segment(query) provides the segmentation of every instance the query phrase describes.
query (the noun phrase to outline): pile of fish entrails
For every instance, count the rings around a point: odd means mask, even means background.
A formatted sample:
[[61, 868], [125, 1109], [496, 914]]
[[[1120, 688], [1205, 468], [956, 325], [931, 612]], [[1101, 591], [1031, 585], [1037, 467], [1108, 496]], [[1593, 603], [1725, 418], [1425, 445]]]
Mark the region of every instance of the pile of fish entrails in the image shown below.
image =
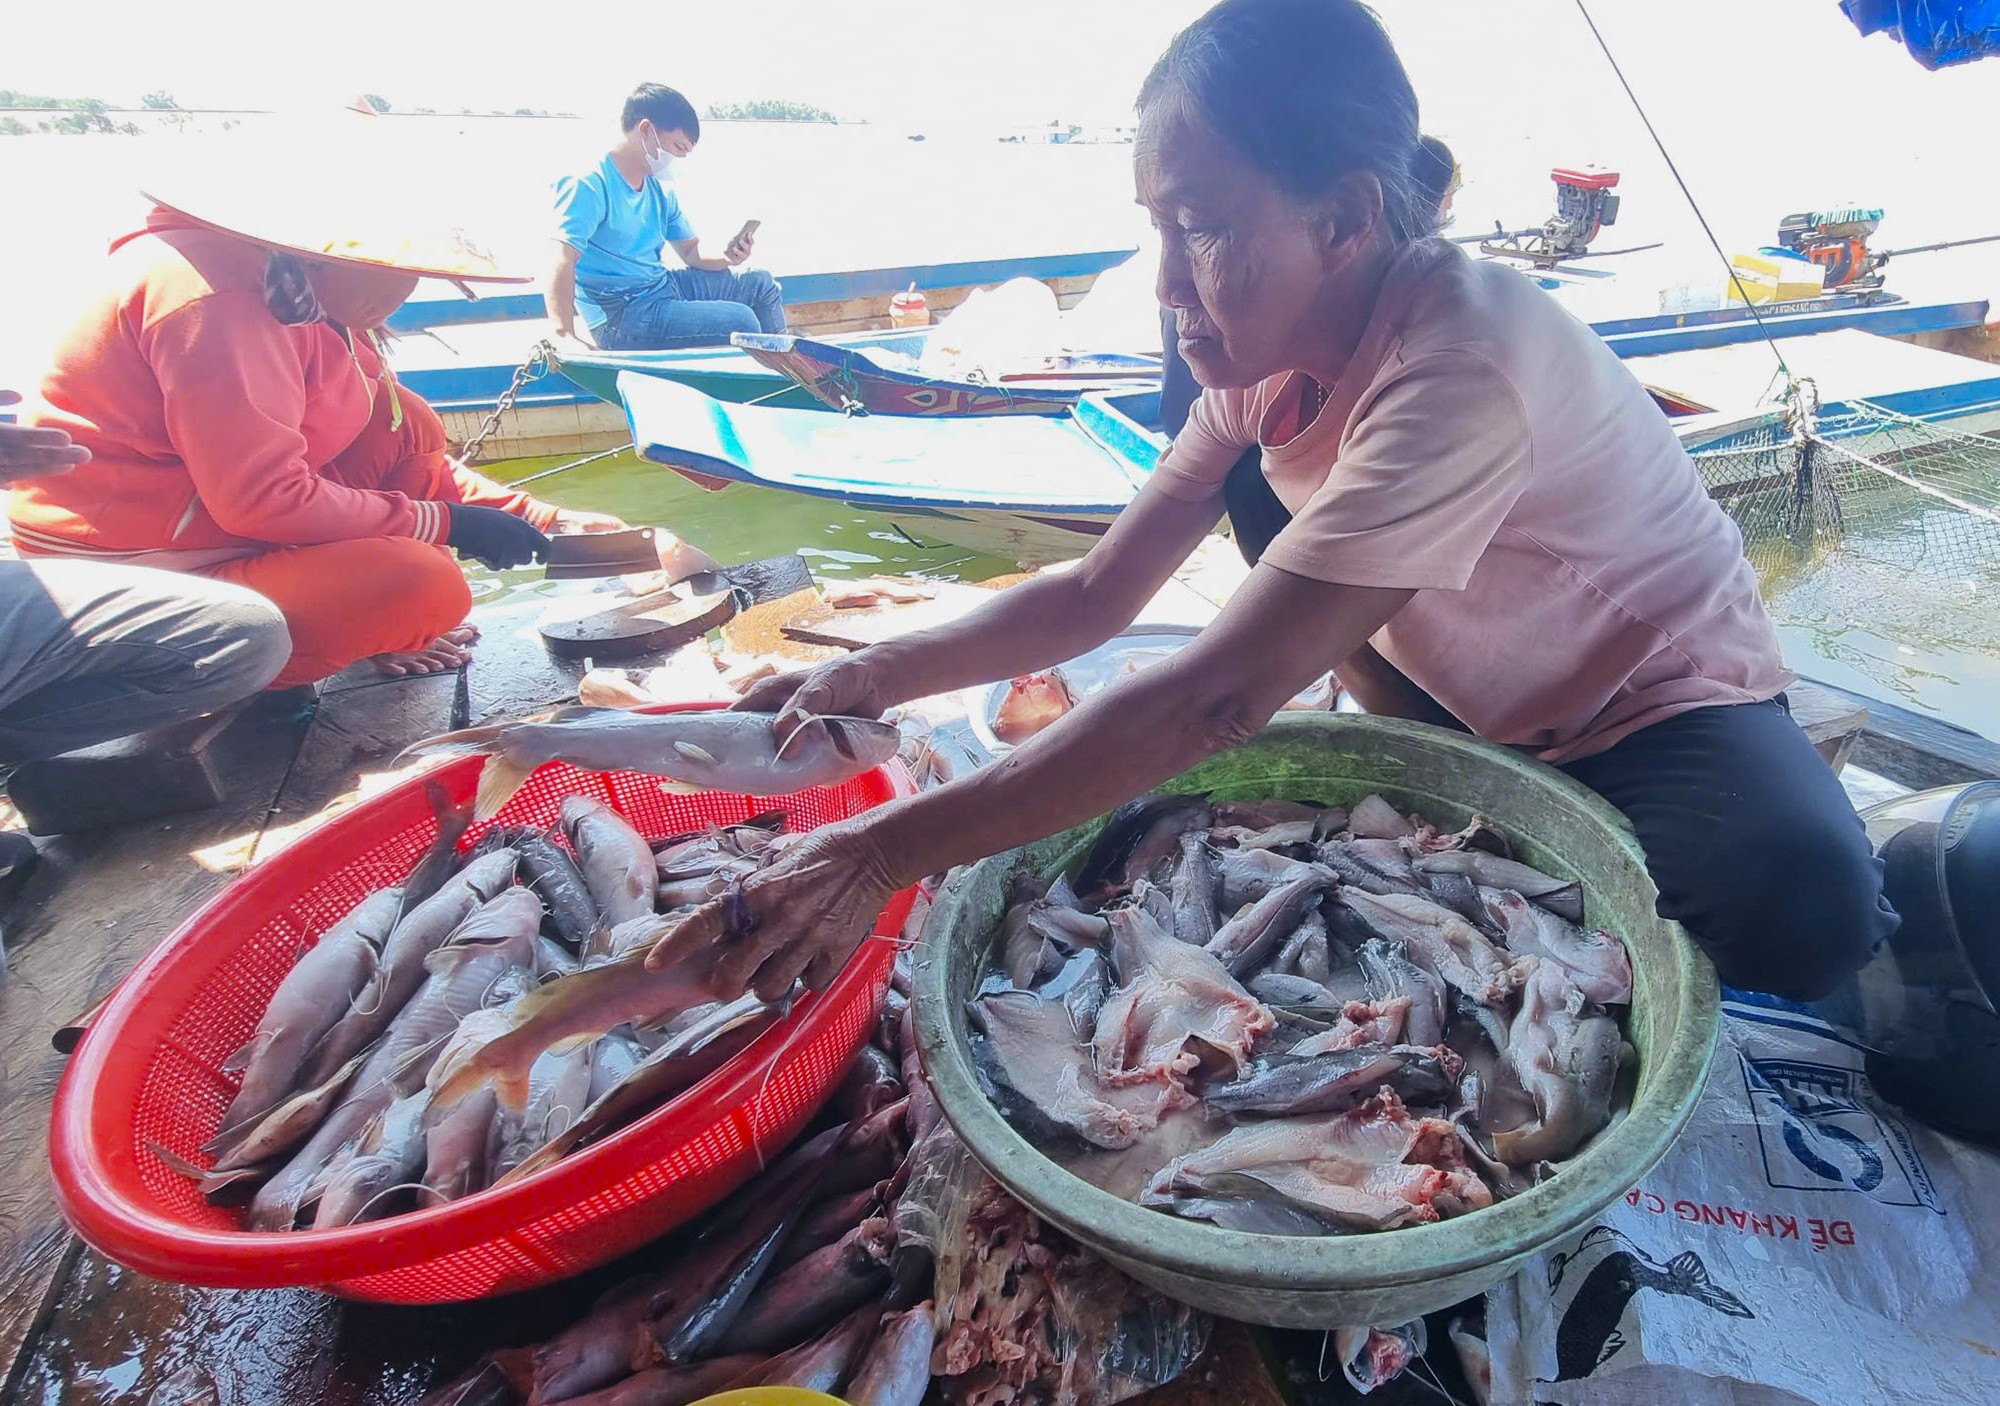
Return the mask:
[[1618, 937], [1585, 927], [1581, 887], [1513, 860], [1503, 835], [1482, 819], [1447, 834], [1371, 795], [1350, 812], [1283, 801], [1224, 803], [1175, 795], [1146, 797], [1115, 812], [1072, 883], [1019, 876], [989, 972], [970, 1004], [976, 1059], [989, 1095], [1017, 1129], [1082, 1179], [1157, 1210], [1241, 1231], [1306, 1235], [1398, 1228], [1476, 1210], [1536, 1183], [1608, 1124], [1630, 1054], [1614, 1010], [1631, 1002], [1630, 958]]
[[644, 1253], [642, 1272], [612, 1287], [578, 1320], [541, 1344], [495, 1351], [425, 1398], [424, 1406], [679, 1406], [737, 1387], [788, 1386], [834, 1394], [855, 1406], [916, 1406], [937, 1398], [961, 1406], [1106, 1406], [1169, 1380], [1199, 1353], [1209, 1329], [1206, 1317], [1148, 1291], [1040, 1222], [977, 1170], [942, 1119], [921, 1074], [904, 993], [893, 989], [874, 1036], [817, 1121], [759, 1175], [688, 1229]]
[[326, 1229], [438, 1204], [520, 1178], [624, 1127], [721, 1067], [783, 1016], [785, 1003], [715, 999], [698, 978], [680, 969], [647, 972], [643, 958], [682, 913], [720, 892], [781, 845], [782, 812], [651, 844], [618, 813], [583, 796], [566, 799], [554, 829], [492, 827], [466, 855], [456, 852], [470, 815], [446, 810], [435, 787], [441, 837], [404, 883], [369, 895], [326, 932], [280, 983], [249, 1041], [226, 1066], [243, 1078], [201, 1167], [154, 1148], [218, 1203], [252, 1192], [245, 1223], [254, 1230]]

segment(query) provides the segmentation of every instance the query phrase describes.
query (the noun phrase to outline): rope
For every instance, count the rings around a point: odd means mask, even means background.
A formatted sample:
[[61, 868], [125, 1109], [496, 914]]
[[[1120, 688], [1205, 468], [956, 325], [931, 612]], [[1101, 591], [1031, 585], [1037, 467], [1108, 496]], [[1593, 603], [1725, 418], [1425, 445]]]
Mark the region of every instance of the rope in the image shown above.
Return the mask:
[[1794, 384], [1794, 378], [1776, 341], [1739, 278], [1694, 196], [1590, 13], [1584, 0], [1574, 0], [1579, 12], [1695, 216], [1717, 257], [1744, 301], [1753, 321], [1772, 352], [1789, 386]]

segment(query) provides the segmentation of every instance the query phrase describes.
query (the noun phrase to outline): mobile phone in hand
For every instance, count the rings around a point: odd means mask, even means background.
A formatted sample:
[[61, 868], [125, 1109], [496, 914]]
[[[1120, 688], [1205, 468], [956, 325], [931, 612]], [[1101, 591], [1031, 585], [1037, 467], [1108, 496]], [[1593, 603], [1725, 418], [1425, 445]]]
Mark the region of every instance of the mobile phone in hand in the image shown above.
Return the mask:
[[761, 221], [757, 219], [749, 219], [742, 227], [730, 242], [728, 247], [733, 249], [742, 247], [746, 242], [750, 240], [761, 226]]

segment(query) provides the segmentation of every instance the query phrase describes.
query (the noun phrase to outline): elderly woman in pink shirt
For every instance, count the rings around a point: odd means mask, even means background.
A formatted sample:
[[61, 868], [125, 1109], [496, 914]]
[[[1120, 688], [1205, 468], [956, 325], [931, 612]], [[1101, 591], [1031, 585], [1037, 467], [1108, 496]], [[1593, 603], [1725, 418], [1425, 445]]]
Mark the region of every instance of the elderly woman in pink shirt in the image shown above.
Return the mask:
[[1385, 32], [1356, 0], [1225, 0], [1177, 37], [1142, 89], [1135, 181], [1164, 241], [1157, 286], [1200, 394], [1151, 481], [1076, 570], [1022, 583], [963, 620], [880, 645], [762, 688], [745, 707], [873, 715], [900, 701], [1038, 670], [1096, 647], [1128, 623], [1226, 512], [1254, 570], [1217, 619], [1174, 658], [1092, 698], [999, 763], [936, 790], [816, 833], [743, 886], [750, 924], [715, 905], [681, 926], [655, 960], [716, 943], [723, 982], [778, 993], [800, 974], [817, 986], [838, 969], [895, 887], [1087, 820], [1247, 737], [1329, 666], [1367, 708], [1456, 725], [1561, 767], [1626, 811], [1646, 851], [1664, 915], [1684, 922], [1729, 984], [1803, 998], [1825, 994], [1895, 928], [1862, 826], [1782, 702], [1788, 673], [1735, 527], [1705, 492], [1666, 419], [1603, 342], [1512, 268], [1475, 261], [1433, 236], [1440, 212], [1418, 179], [1418, 104]]

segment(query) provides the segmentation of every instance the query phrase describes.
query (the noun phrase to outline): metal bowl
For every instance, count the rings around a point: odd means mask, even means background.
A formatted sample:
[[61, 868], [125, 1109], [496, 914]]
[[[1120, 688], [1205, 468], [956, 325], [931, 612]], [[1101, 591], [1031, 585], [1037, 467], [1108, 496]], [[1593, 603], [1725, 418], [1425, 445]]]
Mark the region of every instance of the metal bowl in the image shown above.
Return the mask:
[[1074, 868], [1102, 821], [987, 860], [954, 876], [931, 917], [913, 968], [918, 1041], [943, 1113], [985, 1170], [1039, 1215], [1137, 1278], [1174, 1298], [1240, 1320], [1294, 1327], [1391, 1324], [1435, 1311], [1485, 1289], [1588, 1222], [1644, 1178], [1683, 1129], [1703, 1088], [1719, 1027], [1719, 990], [1713, 970], [1678, 925], [1656, 916], [1654, 888], [1628, 823], [1608, 802], [1552, 769], [1488, 743], [1421, 724], [1314, 712], [1281, 717], [1251, 742], [1202, 764], [1162, 789], [1209, 792], [1218, 799], [1290, 798], [1346, 805], [1373, 791], [1442, 825], [1463, 825], [1475, 810], [1502, 826], [1529, 864], [1583, 881], [1590, 920], [1620, 933], [1630, 949], [1636, 984], [1628, 1035], [1640, 1054], [1636, 1091], [1630, 1109], [1548, 1182], [1495, 1206], [1437, 1223], [1376, 1234], [1291, 1238], [1234, 1232], [1145, 1209], [1085, 1182], [1047, 1158], [1003, 1120], [980, 1089], [970, 1053], [966, 1008], [998, 933], [1009, 878], [1023, 866], [1043, 875]]
[[[1199, 627], [1176, 624], [1141, 624], [1128, 627], [1101, 646], [1059, 666], [1078, 703], [1110, 686], [1127, 673], [1167, 657], [1200, 635]], [[962, 695], [969, 729], [988, 754], [996, 757], [1010, 752], [1014, 745], [999, 739], [991, 729], [1009, 685], [1006, 680], [966, 689]], [[1324, 678], [1297, 696], [1292, 706], [1325, 708], [1332, 700], [1331, 680]]]

